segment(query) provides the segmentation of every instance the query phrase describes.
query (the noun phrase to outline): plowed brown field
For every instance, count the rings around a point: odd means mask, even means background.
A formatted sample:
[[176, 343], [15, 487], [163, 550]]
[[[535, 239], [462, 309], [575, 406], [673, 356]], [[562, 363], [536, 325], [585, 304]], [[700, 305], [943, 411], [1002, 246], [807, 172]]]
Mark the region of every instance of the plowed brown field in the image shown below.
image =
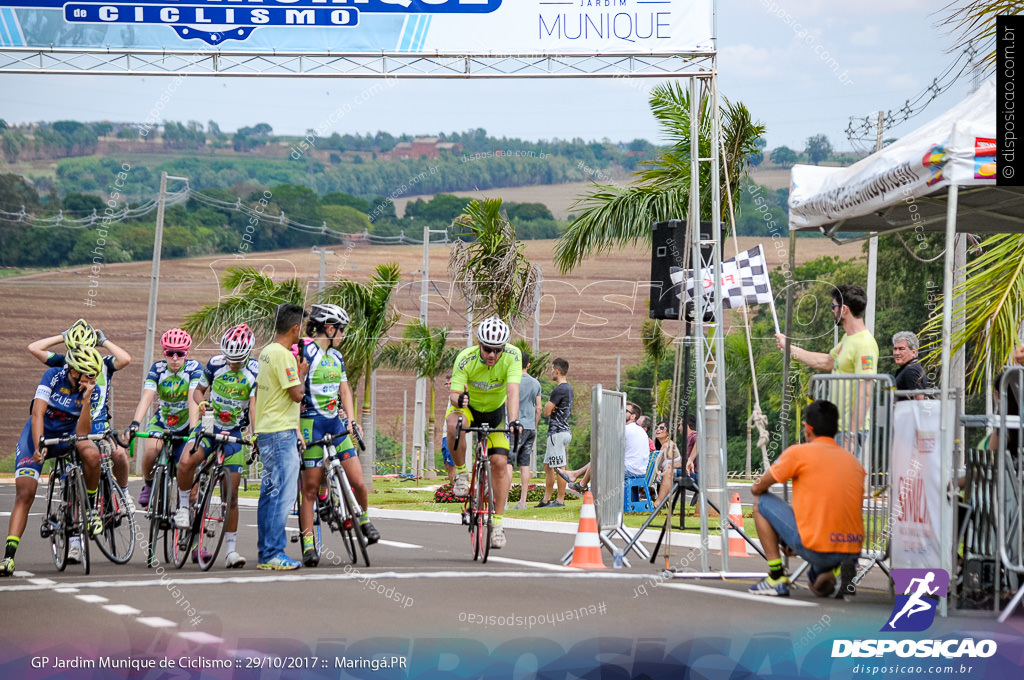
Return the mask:
[[[0, 337], [6, 350], [0, 356], [3, 389], [0, 393], [0, 459], [12, 455], [17, 437], [27, 418], [34, 389], [44, 369], [24, 349], [32, 340], [61, 331], [83, 316], [130, 352], [134, 362], [114, 379], [114, 425], [123, 428], [130, 420], [144, 379], [143, 357], [150, 269], [148, 261], [106, 266], [92, 285], [88, 267], [45, 272], [0, 280]], [[578, 396], [589, 402], [589, 388], [597, 382], [614, 388], [617, 357], [624, 368], [640, 359], [639, 329], [647, 317], [649, 253], [637, 247], [592, 259], [566, 277], [558, 275], [552, 263], [553, 241], [528, 241], [526, 255], [543, 267], [546, 281], [540, 311], [540, 348], [570, 361], [570, 377]], [[243, 262], [222, 256], [164, 261], [161, 268], [157, 333], [182, 322], [184, 315], [218, 299], [218, 273]], [[377, 263], [395, 261], [401, 265], [403, 284], [395, 300], [405, 322], [417, 318], [423, 248], [412, 246], [390, 247], [366, 245], [347, 250], [339, 245], [327, 259], [326, 272], [365, 281]], [[464, 329], [464, 305], [457, 296], [448, 304], [447, 247], [431, 247], [430, 273], [438, 288], [430, 295], [429, 323]], [[382, 431], [401, 439], [400, 420], [404, 389], [413, 403], [413, 377], [383, 370], [379, 373], [378, 425]], [[261, 254], [243, 263], [261, 267], [277, 278], [296, 276], [311, 283], [317, 277], [319, 258], [305, 249]], [[797, 254], [800, 262], [825, 254], [852, 258], [861, 256], [860, 244], [839, 248], [821, 239], [801, 239]], [[204, 341], [193, 354], [204, 361], [215, 352], [215, 342]], [[774, 249], [767, 247], [771, 267], [780, 264]], [[752, 247], [753, 239], [741, 239], [740, 248]], [[532, 323], [521, 330], [532, 338]], [[463, 345], [465, 335], [458, 334], [455, 341]], [[666, 322], [666, 330], [672, 331], [675, 322]], [[397, 339], [401, 332], [401, 325], [392, 332]]]

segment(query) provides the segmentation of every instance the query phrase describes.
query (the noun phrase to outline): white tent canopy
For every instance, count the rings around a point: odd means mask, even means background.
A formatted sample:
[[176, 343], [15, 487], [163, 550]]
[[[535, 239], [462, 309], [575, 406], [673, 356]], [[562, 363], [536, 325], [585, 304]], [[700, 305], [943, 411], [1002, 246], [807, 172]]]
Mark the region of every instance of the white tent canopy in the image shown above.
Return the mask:
[[957, 230], [975, 232], [1014, 232], [1024, 230], [1024, 192], [1018, 187], [996, 187], [996, 109], [994, 80], [989, 80], [969, 97], [942, 115], [852, 166], [844, 168], [797, 165], [792, 170], [789, 202], [791, 230], [819, 230], [830, 236], [842, 232], [881, 233], [910, 229], [941, 230], [945, 227], [949, 186], [960, 186]]

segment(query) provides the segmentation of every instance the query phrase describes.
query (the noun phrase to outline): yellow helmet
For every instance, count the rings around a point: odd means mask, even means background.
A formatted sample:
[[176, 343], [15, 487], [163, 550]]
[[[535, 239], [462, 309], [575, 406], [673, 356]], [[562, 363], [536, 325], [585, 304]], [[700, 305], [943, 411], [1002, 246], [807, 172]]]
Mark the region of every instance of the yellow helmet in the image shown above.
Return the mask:
[[65, 362], [68, 367], [77, 371], [85, 376], [98, 376], [103, 368], [103, 359], [99, 352], [93, 347], [87, 346], [81, 346], [69, 350], [65, 357]]
[[72, 350], [83, 347], [95, 347], [97, 340], [97, 334], [93, 327], [83, 319], [78, 319], [65, 333], [63, 339], [68, 350]]

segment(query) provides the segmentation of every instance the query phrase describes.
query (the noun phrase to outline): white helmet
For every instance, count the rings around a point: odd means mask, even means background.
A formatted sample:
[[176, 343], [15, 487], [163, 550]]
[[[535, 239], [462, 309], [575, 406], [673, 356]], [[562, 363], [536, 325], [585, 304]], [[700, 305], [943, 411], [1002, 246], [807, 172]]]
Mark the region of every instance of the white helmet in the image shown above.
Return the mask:
[[510, 340], [510, 329], [508, 325], [499, 318], [494, 316], [484, 319], [478, 326], [476, 332], [479, 341], [485, 345], [493, 347], [502, 347]]
[[255, 344], [255, 338], [251, 329], [245, 323], [226, 329], [220, 341], [220, 350], [230, 362], [241, 362], [249, 358]]
[[343, 331], [351, 321], [346, 311], [338, 305], [325, 303], [326, 304], [314, 304], [311, 308], [310, 319], [316, 323], [321, 325], [326, 324], [338, 325]]

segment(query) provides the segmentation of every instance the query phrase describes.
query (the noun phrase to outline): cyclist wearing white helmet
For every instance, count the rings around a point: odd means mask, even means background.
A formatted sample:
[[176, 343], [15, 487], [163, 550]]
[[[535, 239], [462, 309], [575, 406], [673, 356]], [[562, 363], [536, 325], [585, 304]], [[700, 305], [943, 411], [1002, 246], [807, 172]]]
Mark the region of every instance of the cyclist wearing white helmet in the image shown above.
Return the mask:
[[[63, 333], [38, 340], [28, 346], [28, 352], [48, 367], [64, 367], [66, 355], [50, 349], [63, 342], [68, 351], [87, 346], [101, 348], [111, 353], [102, 357], [103, 368], [97, 376], [91, 411], [91, 433], [98, 434], [110, 431], [112, 382], [113, 374], [131, 363], [131, 355], [105, 336], [102, 330], [96, 329], [83, 319], [79, 319]], [[127, 450], [110, 437], [112, 468], [116, 481], [123, 489], [131, 507], [134, 507], [128, 490], [129, 466]], [[73, 536], [70, 542], [69, 559], [73, 564], [80, 560], [80, 539]]]
[[[302, 346], [301, 352], [309, 366], [300, 416], [300, 423], [303, 439], [307, 444], [322, 438], [326, 434], [339, 435], [357, 429], [353, 394], [348, 382], [344, 361], [340, 348], [344, 332], [350, 320], [346, 311], [336, 304], [313, 304], [306, 327], [306, 334], [313, 339]], [[306, 448], [303, 453], [299, 518], [304, 566], [316, 566], [319, 560], [313, 537], [313, 509], [315, 497], [326, 498], [327, 490], [323, 485], [322, 450], [320, 446]], [[337, 445], [338, 457], [351, 485], [357, 501], [364, 510], [360, 526], [369, 544], [377, 543], [381, 535], [368, 518], [368, 491], [364, 481], [362, 468], [350, 436], [346, 436]], [[341, 417], [339, 406], [343, 409], [347, 418]]]
[[[509, 427], [519, 428], [519, 390], [522, 377], [522, 356], [518, 348], [508, 343], [511, 333], [507, 324], [497, 317], [490, 317], [483, 320], [476, 329], [478, 344], [460, 352], [455, 361], [451, 380], [449, 405], [445, 415], [449, 444], [457, 442], [455, 447], [450, 447], [457, 471], [453, 492], [456, 496], [465, 496], [469, 491], [470, 474], [466, 467], [466, 436], [456, 441], [456, 428], [461, 415], [464, 427], [486, 423], [495, 428], [504, 428], [507, 404]], [[503, 433], [489, 434], [489, 452], [495, 504], [494, 526], [491, 548], [502, 548], [507, 540], [502, 527], [502, 518], [511, 481], [508, 471], [508, 451], [511, 443]]]
[[[14, 571], [14, 560], [36, 493], [40, 473], [45, 460], [66, 452], [71, 445], [39, 449], [39, 442], [42, 437], [53, 438], [75, 433], [82, 435], [88, 434], [91, 428], [90, 406], [98, 396], [95, 391], [96, 378], [103, 369], [103, 359], [93, 347], [81, 346], [67, 352], [65, 366], [48, 368], [36, 389], [31, 408], [31, 415], [17, 442], [15, 456], [15, 482], [16, 500], [11, 514], [4, 557], [0, 562], [0, 576], [11, 576]], [[94, 442], [84, 441], [75, 444], [81, 459], [90, 504], [89, 531], [94, 535], [102, 532], [102, 521], [92, 510], [100, 475], [100, 462], [98, 449]]]
[[[155, 432], [184, 433], [198, 422], [198, 410], [193, 399], [193, 392], [198, 386], [202, 372], [202, 365], [196, 360], [187, 357], [192, 345], [192, 337], [184, 329], [174, 328], [165, 332], [161, 338], [164, 359], [155, 362], [150, 368], [145, 381], [143, 395], [138, 404], [129, 430], [137, 430], [148, 409], [155, 401], [157, 405], [154, 415], [148, 424], [148, 431]], [[146, 439], [142, 466], [144, 485], [139, 497], [140, 506], [147, 507], [151, 495], [153, 467], [161, 445], [159, 439]], [[184, 446], [184, 441], [174, 447], [173, 454], [175, 460], [179, 459]]]
[[[215, 433], [223, 433], [240, 438], [243, 431], [249, 424], [249, 415], [255, 408], [255, 391], [259, 367], [258, 361], [250, 357], [255, 345], [255, 335], [245, 323], [226, 329], [220, 340], [221, 353], [211, 358], [201, 375], [191, 398], [197, 403], [200, 417], [208, 407], [214, 412]], [[242, 568], [247, 560], [237, 550], [238, 493], [245, 456], [240, 444], [228, 443], [225, 447], [225, 467], [231, 474], [233, 489], [224, 535], [226, 556], [225, 566], [229, 568]], [[194, 481], [194, 473], [213, 448], [210, 440], [203, 436], [197, 449], [186, 448], [179, 459], [177, 478], [179, 490], [178, 508], [174, 516], [175, 525], [184, 529], [190, 527], [189, 498]], [[194, 561], [198, 561], [197, 547], [193, 552]], [[208, 402], [204, 400], [209, 393]]]

